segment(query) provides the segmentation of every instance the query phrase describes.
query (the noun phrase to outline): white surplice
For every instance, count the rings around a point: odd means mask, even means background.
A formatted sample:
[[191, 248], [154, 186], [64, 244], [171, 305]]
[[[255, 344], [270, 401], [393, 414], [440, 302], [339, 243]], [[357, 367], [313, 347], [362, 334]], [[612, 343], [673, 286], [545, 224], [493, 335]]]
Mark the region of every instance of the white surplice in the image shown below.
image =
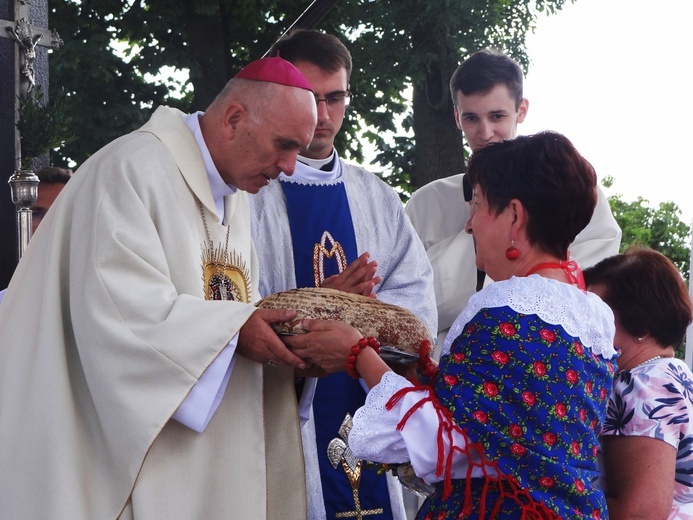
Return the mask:
[[[423, 320], [435, 337], [436, 316], [431, 267], [424, 249], [407, 216], [397, 193], [379, 178], [366, 170], [337, 158], [331, 171], [324, 172], [298, 162], [293, 177], [281, 176], [281, 181], [271, 183], [257, 194], [250, 197], [253, 235], [260, 263], [260, 294], [264, 296], [296, 287], [296, 280], [291, 235], [285, 197], [280, 182], [293, 182], [312, 185], [344, 183], [354, 228], [358, 255], [369, 251], [370, 259], [378, 262], [377, 275], [383, 279], [374, 290], [380, 300], [407, 308]], [[306, 465], [309, 508], [309, 520], [325, 520], [325, 512], [315, 439], [315, 424], [311, 416], [302, 429]], [[388, 474], [392, 508], [395, 518], [405, 518], [400, 484]], [[312, 395], [304, 391], [303, 403]], [[314, 380], [306, 385], [314, 385]]]
[[[228, 228], [220, 224], [199, 148], [179, 111], [162, 107], [142, 129], [114, 141], [92, 156], [76, 173], [59, 197], [32, 240], [8, 288], [7, 299], [0, 308], [0, 471], [1, 477], [0, 518], [45, 518], [68, 519], [255, 518], [265, 519], [304, 518], [306, 513], [305, 484], [292, 370], [266, 366], [238, 357], [225, 395], [204, 432], [198, 433], [169, 418], [255, 309], [247, 303], [205, 300], [202, 265], [206, 236], [198, 200], [202, 205], [213, 244], [224, 244]], [[228, 257], [247, 281], [247, 302], [257, 300], [258, 267], [251, 241], [247, 196], [242, 191], [225, 197], [225, 220], [229, 227]]]

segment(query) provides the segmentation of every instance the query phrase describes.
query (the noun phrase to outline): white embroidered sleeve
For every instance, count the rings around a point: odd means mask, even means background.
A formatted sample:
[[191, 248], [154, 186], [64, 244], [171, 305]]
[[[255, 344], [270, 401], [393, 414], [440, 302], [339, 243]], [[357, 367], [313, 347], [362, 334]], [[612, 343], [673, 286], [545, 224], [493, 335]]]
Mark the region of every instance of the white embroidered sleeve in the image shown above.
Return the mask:
[[[407, 412], [421, 400], [429, 397], [429, 391], [425, 390], [408, 392], [391, 410], [386, 410], [386, 404], [398, 390], [414, 386], [409, 381], [393, 372], [387, 372], [379, 384], [374, 387], [368, 395], [365, 405], [356, 412], [349, 438], [349, 445], [355, 456], [366, 460], [391, 464], [411, 462], [416, 474], [430, 484], [443, 480], [443, 476], [436, 475], [438, 448], [437, 442], [439, 422], [437, 412], [431, 402], [425, 403], [410, 416], [401, 432], [397, 430], [397, 426]], [[466, 478], [468, 466], [467, 455], [457, 452], [453, 457], [452, 478]], [[465, 441], [461, 434], [453, 431], [453, 444], [462, 450], [465, 446]], [[450, 450], [450, 443], [445, 439], [442, 446], [446, 455]], [[472, 476], [482, 476], [475, 471]]]

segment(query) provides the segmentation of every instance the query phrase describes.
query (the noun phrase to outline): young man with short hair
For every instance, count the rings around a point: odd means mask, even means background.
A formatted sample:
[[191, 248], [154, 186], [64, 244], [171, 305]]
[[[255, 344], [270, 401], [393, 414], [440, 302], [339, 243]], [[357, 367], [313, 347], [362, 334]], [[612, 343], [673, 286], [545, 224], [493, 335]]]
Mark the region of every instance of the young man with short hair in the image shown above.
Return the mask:
[[[484, 281], [484, 275], [476, 269], [473, 237], [465, 232], [465, 225], [469, 217], [470, 189], [464, 186], [464, 173], [433, 181], [415, 192], [408, 203], [405, 210], [423, 243], [434, 271], [434, 283], [438, 315], [438, 352], [452, 323], [466, 306], [469, 299]], [[523, 97], [523, 74], [519, 64], [502, 52], [485, 49], [472, 55], [457, 68], [450, 81], [450, 87], [457, 126], [463, 133], [473, 153], [491, 143], [514, 138], [517, 134], [517, 125], [524, 121], [529, 107], [528, 100]], [[606, 197], [598, 186], [598, 201], [591, 221], [570, 246], [571, 257], [582, 267], [587, 267], [604, 258], [618, 253], [621, 237], [621, 231], [612, 214]]]
[[[435, 334], [436, 324], [431, 268], [424, 249], [404, 212], [397, 193], [375, 175], [338, 157], [333, 141], [341, 127], [350, 98], [349, 79], [352, 65], [349, 51], [336, 37], [315, 31], [298, 31], [279, 41], [271, 51], [294, 64], [309, 79], [314, 91], [319, 120], [310, 145], [301, 150], [293, 176], [280, 175], [279, 180], [251, 198], [253, 236], [260, 261], [260, 293], [265, 295], [299, 287], [327, 287], [365, 295], [377, 295], [380, 300], [407, 308], [422, 319]], [[364, 402], [366, 393], [359, 381], [340, 372], [317, 380], [307, 379], [301, 402], [308, 409], [313, 387], [315, 391], [310, 420], [302, 428], [308, 486], [309, 519], [313, 520], [366, 514], [373, 519], [399, 519], [405, 517], [400, 484], [389, 475], [367, 467], [349, 456], [343, 425]]]

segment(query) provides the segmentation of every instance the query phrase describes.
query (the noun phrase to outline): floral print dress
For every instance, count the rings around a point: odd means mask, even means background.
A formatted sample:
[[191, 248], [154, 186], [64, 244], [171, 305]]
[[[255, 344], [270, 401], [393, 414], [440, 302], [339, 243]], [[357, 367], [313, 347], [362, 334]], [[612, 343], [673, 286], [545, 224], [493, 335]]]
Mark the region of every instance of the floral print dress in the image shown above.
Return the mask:
[[[452, 327], [441, 356], [438, 374], [424, 387], [403, 383], [393, 399], [393, 376], [388, 377], [371, 391], [365, 406], [357, 412], [349, 440], [351, 448], [364, 458], [381, 462], [394, 462], [392, 452], [406, 450], [417, 474], [436, 486], [436, 490], [424, 503], [416, 518], [427, 520], [453, 518], [607, 518], [605, 497], [596, 482], [599, 475], [596, 460], [598, 437], [604, 418], [613, 375], [613, 314], [599, 298], [569, 285], [534, 275], [495, 283], [475, 295]], [[414, 423], [414, 415], [426, 413], [426, 407], [435, 409], [439, 420], [423, 432], [422, 421]], [[423, 466], [421, 452], [438, 452], [435, 470]], [[450, 469], [454, 458], [468, 460], [468, 471]], [[403, 431], [404, 445], [385, 431], [390, 420], [390, 427]], [[398, 402], [396, 397], [412, 392], [420, 396], [413, 406], [411, 396]], [[535, 504], [544, 504], [550, 515], [540, 511], [528, 516]], [[409, 426], [419, 428], [415, 435], [406, 432]], [[462, 441], [452, 439], [452, 429]]]
[[608, 403], [607, 416], [601, 435], [645, 436], [661, 440], [673, 446], [677, 451], [674, 493], [672, 511], [669, 518], [684, 520], [693, 519], [693, 425], [690, 420], [693, 415], [693, 375], [683, 360], [666, 358], [651, 361], [620, 373], [615, 377], [612, 395]]

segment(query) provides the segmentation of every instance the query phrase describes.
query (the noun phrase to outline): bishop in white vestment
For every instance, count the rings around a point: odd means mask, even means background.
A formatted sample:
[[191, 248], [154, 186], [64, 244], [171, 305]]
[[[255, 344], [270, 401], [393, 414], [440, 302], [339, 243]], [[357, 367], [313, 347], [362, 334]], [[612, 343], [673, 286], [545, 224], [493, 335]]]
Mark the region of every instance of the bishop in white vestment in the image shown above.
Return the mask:
[[[306, 495], [298, 415], [292, 366], [269, 366], [238, 353], [255, 349], [247, 338], [238, 339], [247, 322], [264, 315], [251, 304], [258, 299], [258, 263], [251, 239], [247, 193], [227, 183], [229, 166], [218, 160], [220, 146], [229, 156], [237, 147], [233, 132], [249, 128], [263, 130], [255, 139], [273, 142], [272, 127], [248, 121], [248, 111], [236, 99], [256, 100], [251, 96], [264, 86], [236, 82], [208, 109], [207, 132], [203, 138], [197, 116], [161, 106], [144, 127], [105, 146], [80, 167], [43, 222], [17, 268], [0, 313], [0, 519], [48, 519], [93, 520], [122, 518], [142, 520], [181, 519], [305, 519]], [[286, 61], [274, 58], [253, 63], [260, 76], [241, 78], [289, 85], [266, 87], [285, 102], [293, 101], [291, 137], [296, 136], [296, 149], [276, 153], [288, 165], [302, 143], [308, 143], [315, 126], [314, 102], [307, 81]], [[267, 183], [265, 172], [243, 154], [236, 163], [245, 168], [241, 181]], [[294, 83], [274, 81], [278, 73]]]

